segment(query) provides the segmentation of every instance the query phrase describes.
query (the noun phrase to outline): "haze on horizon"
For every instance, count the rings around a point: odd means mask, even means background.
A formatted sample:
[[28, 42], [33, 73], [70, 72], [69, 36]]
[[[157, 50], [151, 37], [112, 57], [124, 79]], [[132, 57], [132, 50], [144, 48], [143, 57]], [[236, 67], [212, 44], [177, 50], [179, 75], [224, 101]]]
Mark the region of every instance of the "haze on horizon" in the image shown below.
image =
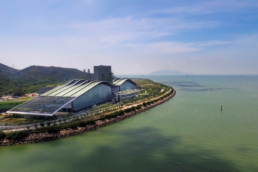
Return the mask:
[[22, 69], [32, 65], [68, 67], [81, 70], [90, 68], [92, 72], [94, 65], [111, 65], [115, 74], [145, 74], [164, 69], [177, 70], [182, 72], [200, 74], [258, 74], [258, 0], [198, 0], [194, 1], [188, 0], [177, 1], [165, 0], [153, 0], [143, 1], [133, 0], [127, 1], [111, 0], [107, 1], [101, 0], [75, 0], [71, 1], [65, 0], [14, 0], [0, 2], [0, 62], [11, 67], [14, 63], [16, 69]]

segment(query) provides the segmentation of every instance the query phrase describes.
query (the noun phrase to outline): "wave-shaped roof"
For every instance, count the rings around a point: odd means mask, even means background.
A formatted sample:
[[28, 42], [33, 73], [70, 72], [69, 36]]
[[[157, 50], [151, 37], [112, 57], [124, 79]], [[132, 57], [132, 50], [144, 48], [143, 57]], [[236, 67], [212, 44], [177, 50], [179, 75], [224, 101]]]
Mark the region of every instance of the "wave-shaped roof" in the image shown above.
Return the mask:
[[133, 84], [138, 85], [129, 79], [118, 79], [114, 80], [113, 84], [107, 83], [109, 82], [99, 81], [95, 81], [79, 79], [76, 79], [71, 81], [64, 85], [56, 87], [55, 88], [48, 91], [36, 98], [22, 104], [6, 112], [8, 113], [19, 114], [39, 115], [48, 116], [52, 116], [61, 109], [76, 99], [95, 87], [100, 84], [104, 84], [109, 86], [113, 88], [116, 87], [121, 86], [124, 82], [128, 81], [132, 83]]
[[78, 80], [73, 80], [68, 83], [62, 86], [59, 86], [43, 94], [36, 98], [22, 104], [6, 112], [8, 113], [19, 114], [39, 115], [48, 116], [52, 116], [61, 109], [79, 97], [95, 87], [100, 84], [104, 84], [113, 87], [113, 85], [103, 81]]
[[113, 82], [113, 84], [117, 86], [121, 86], [124, 82], [128, 81], [135, 85], [138, 85], [130, 79], [120, 78], [122, 79], [115, 79]]

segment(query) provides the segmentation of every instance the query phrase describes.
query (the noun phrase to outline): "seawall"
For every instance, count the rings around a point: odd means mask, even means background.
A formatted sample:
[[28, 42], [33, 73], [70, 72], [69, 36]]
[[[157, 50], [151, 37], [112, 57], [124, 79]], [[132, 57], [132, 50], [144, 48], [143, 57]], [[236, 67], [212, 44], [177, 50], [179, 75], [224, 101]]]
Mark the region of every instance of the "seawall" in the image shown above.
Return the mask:
[[174, 90], [172, 94], [162, 100], [159, 101], [135, 111], [127, 113], [124, 113], [124, 115], [118, 116], [114, 118], [102, 120], [98, 120], [92, 125], [88, 125], [85, 127], [77, 127], [77, 129], [62, 129], [59, 133], [55, 134], [51, 134], [46, 132], [33, 132], [29, 134], [29, 136], [24, 139], [18, 140], [10, 140], [4, 139], [0, 141], [0, 146], [7, 146], [16, 145], [27, 144], [43, 142], [59, 139], [64, 138], [71, 136], [80, 134], [101, 128], [106, 126], [120, 121], [131, 117], [146, 111], [159, 105], [166, 102], [172, 98], [176, 95], [176, 90]]

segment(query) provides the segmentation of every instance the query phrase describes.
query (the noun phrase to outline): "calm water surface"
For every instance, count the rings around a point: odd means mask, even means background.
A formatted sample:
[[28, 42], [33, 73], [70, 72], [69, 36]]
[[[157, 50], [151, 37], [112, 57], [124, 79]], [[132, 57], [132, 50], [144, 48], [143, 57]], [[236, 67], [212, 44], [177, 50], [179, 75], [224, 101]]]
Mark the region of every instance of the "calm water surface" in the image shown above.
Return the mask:
[[[258, 76], [246, 76], [242, 77], [238, 76], [164, 76], [154, 77], [147, 76], [152, 80], [173, 86], [177, 91], [177, 95], [172, 100], [153, 109], [131, 118], [98, 130], [80, 135], [71, 137], [65, 139], [43, 143], [0, 148], [0, 171], [16, 172], [55, 171], [87, 171], [91, 172], [108, 171], [112, 172], [116, 171], [141, 172], [146, 171], [150, 172], [193, 171], [210, 171], [235, 172], [258, 171]], [[222, 104], [223, 106], [223, 112], [219, 111]]]

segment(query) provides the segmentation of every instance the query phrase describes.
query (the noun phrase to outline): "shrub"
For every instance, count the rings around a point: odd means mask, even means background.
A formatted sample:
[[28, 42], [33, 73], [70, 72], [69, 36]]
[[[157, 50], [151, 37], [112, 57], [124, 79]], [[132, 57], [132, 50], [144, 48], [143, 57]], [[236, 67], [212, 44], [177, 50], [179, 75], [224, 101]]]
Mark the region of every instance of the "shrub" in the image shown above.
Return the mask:
[[19, 140], [24, 138], [28, 136], [28, 133], [27, 133], [23, 131], [19, 132], [11, 132], [6, 134], [6, 139], [11, 140]]
[[59, 133], [61, 129], [59, 127], [55, 127], [54, 126], [50, 127], [47, 127], [46, 130], [48, 133]]
[[2, 131], [0, 131], [0, 140], [5, 138], [6, 136], [6, 134]]
[[44, 127], [45, 124], [44, 123], [40, 123], [40, 126], [43, 127]]
[[91, 125], [96, 123], [95, 122], [94, 120], [89, 120], [91, 121], [87, 121], [87, 125]]
[[139, 105], [135, 107], [137, 108], [135, 109], [141, 109], [141, 105]]
[[77, 129], [77, 125], [78, 124], [74, 123], [72, 124], [71, 124], [69, 128], [73, 129]]
[[131, 108], [128, 108], [123, 111], [127, 113], [131, 111]]
[[107, 118], [105, 116], [101, 116], [99, 119], [99, 120], [103, 120]]
[[114, 114], [109, 114], [111, 115], [105, 116], [105, 119], [109, 119], [114, 118]]
[[34, 124], [35, 129], [39, 128], [38, 127], [37, 124]]
[[26, 127], [29, 131], [30, 127], [30, 126], [26, 126]]
[[63, 123], [62, 128], [67, 128], [65, 129], [69, 128], [73, 129], [77, 129], [78, 123], [66, 123], [68, 124], [64, 124]]
[[83, 127], [87, 125], [86, 121], [82, 121], [78, 123], [79, 128], [80, 127]]
[[124, 112], [125, 111], [121, 110], [117, 112], [112, 115], [112, 117], [116, 117], [124, 114]]
[[91, 120], [89, 121], [80, 121], [78, 124], [79, 127], [84, 127], [89, 124], [95, 124], [95, 121]]
[[47, 122], [47, 126], [50, 126], [52, 122]]

